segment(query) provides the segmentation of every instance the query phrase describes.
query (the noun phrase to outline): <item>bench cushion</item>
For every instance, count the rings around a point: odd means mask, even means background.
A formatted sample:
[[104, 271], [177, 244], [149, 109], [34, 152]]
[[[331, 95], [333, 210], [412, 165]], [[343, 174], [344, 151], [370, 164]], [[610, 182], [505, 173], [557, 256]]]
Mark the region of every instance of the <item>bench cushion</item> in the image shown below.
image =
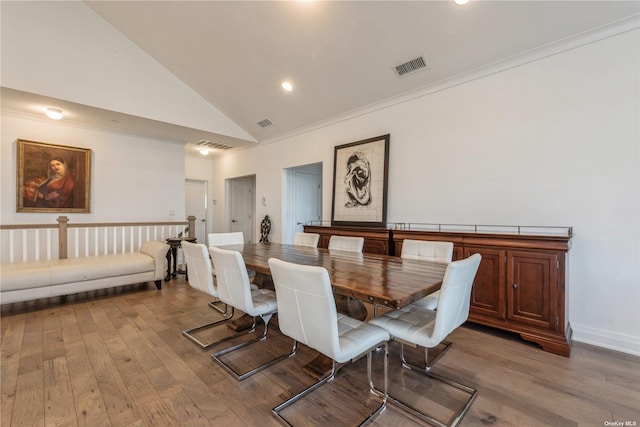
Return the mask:
[[5, 291], [25, 289], [76, 282], [80, 282], [110, 277], [114, 277], [154, 271], [155, 267], [154, 258], [143, 253], [133, 253], [103, 255], [59, 260], [27, 262], [2, 265], [0, 288]]

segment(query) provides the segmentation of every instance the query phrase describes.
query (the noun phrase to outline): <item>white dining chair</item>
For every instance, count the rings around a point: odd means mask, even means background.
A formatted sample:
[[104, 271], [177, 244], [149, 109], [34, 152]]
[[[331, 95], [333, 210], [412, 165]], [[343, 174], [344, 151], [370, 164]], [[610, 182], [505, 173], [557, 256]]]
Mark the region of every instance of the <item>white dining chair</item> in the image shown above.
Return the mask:
[[[244, 236], [243, 232], [224, 232], [220, 233], [209, 233], [208, 238], [209, 248], [214, 247], [224, 247], [224, 246], [244, 244]], [[252, 270], [248, 270], [249, 279], [252, 284], [255, 279], [257, 273]], [[213, 271], [214, 281], [216, 277], [215, 267]], [[258, 289], [258, 286], [251, 284], [254, 289]]]
[[[477, 390], [432, 372], [433, 364], [441, 357], [443, 353], [430, 363], [428, 359], [428, 350], [440, 344], [453, 331], [467, 320], [469, 312], [471, 288], [481, 260], [480, 254], [474, 254], [468, 258], [450, 263], [447, 268], [443, 281], [437, 310], [430, 310], [418, 305], [413, 304], [400, 309], [394, 310], [372, 319], [370, 323], [385, 329], [391, 337], [400, 343], [400, 355], [403, 367], [423, 374], [468, 393], [469, 397], [462, 409], [456, 413], [450, 426], [456, 426], [466, 413], [477, 396]], [[411, 402], [401, 400], [394, 394], [392, 386], [389, 396], [390, 400], [409, 412], [435, 425], [446, 426], [445, 424], [412, 405]], [[424, 348], [424, 366], [418, 366], [410, 363], [405, 359], [404, 348], [405, 343], [420, 348]]]
[[223, 233], [208, 233], [208, 241], [209, 247], [218, 247], [228, 245], [244, 244], [244, 236], [242, 232], [227, 232]]
[[293, 244], [295, 245], [309, 247], [317, 248], [320, 236], [319, 234], [315, 233], [311, 233], [297, 232], [294, 236]]
[[[370, 393], [382, 398], [379, 406], [369, 414], [361, 425], [371, 421], [374, 417], [385, 409], [387, 397], [388, 345], [389, 334], [383, 329], [337, 313], [328, 272], [324, 267], [294, 264], [271, 257], [269, 264], [277, 295], [278, 319], [280, 331], [294, 340], [294, 347], [299, 342], [323, 354], [332, 360], [332, 369], [315, 383], [273, 408], [272, 412], [283, 423], [291, 425], [282, 415], [283, 410], [328, 382], [333, 380], [338, 370], [338, 364], [343, 365], [358, 358], [363, 354], [367, 353], [367, 369]], [[372, 352], [379, 348], [384, 356], [384, 386], [381, 392], [375, 390], [372, 379]]]
[[[425, 241], [405, 239], [402, 245], [401, 258], [405, 259], [420, 260], [449, 263], [452, 261], [454, 245], [452, 242], [434, 241]], [[428, 295], [415, 303], [420, 305], [425, 308], [433, 310], [437, 308], [440, 291]]]
[[253, 317], [252, 326], [241, 334], [253, 333], [256, 329], [256, 317], [260, 317], [264, 324], [263, 334], [251, 340], [240, 343], [212, 354], [213, 359], [238, 380], [242, 380], [294, 354], [296, 346], [288, 353], [275, 357], [264, 363], [243, 373], [239, 372], [221, 358], [222, 356], [266, 339], [268, 334], [268, 325], [271, 318], [277, 311], [276, 293], [272, 290], [266, 289], [252, 289], [249, 280], [246, 267], [242, 256], [239, 252], [216, 247], [209, 248], [217, 274], [218, 295], [221, 301]]
[[355, 252], [362, 252], [364, 244], [364, 238], [362, 237], [340, 236], [334, 235], [330, 237], [328, 246], [328, 250], [335, 250]]
[[[188, 282], [191, 287], [199, 291], [218, 299], [219, 295], [216, 284], [213, 277], [212, 266], [207, 247], [203, 244], [199, 244], [183, 241], [181, 244], [186, 262], [188, 266]], [[196, 332], [201, 331], [226, 322], [230, 321], [234, 314], [234, 310], [232, 306], [229, 313], [229, 307], [225, 304], [223, 310], [215, 304], [218, 301], [214, 301], [210, 306], [217, 310], [223, 315], [222, 319], [211, 322], [192, 328], [182, 331], [183, 335], [190, 339], [204, 349], [210, 347], [218, 342], [202, 342], [195, 334]]]

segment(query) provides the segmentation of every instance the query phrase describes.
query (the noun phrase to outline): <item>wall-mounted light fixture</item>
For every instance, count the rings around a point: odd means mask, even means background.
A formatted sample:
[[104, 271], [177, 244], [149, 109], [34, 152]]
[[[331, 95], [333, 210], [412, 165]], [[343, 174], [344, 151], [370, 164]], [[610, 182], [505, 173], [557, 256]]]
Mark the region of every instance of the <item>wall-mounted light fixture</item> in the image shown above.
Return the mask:
[[205, 148], [199, 150], [199, 151], [201, 155], [207, 155], [209, 153], [208, 149], [203, 149]]
[[45, 111], [46, 115], [50, 118], [56, 120], [62, 119], [64, 117], [63, 114], [62, 110], [55, 108], [48, 107]]

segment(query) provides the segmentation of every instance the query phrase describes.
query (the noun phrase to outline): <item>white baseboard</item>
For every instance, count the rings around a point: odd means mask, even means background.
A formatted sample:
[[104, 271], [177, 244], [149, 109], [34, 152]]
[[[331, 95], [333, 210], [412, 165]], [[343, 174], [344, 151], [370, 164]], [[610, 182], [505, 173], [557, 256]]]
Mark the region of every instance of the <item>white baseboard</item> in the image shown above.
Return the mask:
[[640, 356], [640, 337], [629, 335], [616, 333], [580, 325], [574, 323], [570, 324], [573, 330], [573, 340], [576, 341], [630, 354]]

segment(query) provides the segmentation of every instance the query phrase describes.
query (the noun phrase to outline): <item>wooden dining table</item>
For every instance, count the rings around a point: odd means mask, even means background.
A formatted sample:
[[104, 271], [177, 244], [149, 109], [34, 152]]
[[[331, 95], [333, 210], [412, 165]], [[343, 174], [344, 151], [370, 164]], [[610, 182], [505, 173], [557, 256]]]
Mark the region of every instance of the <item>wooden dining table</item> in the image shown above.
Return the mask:
[[[298, 264], [320, 266], [327, 269], [334, 293], [337, 311], [364, 321], [368, 315], [364, 302], [393, 309], [406, 306], [440, 289], [448, 263], [408, 260], [392, 256], [313, 248], [303, 246], [272, 243], [266, 244], [254, 243], [239, 245], [225, 245], [223, 249], [236, 250], [242, 254], [247, 268], [256, 271], [256, 279], [270, 278], [271, 274], [268, 261], [271, 257]], [[315, 376], [321, 376], [331, 368], [331, 360], [320, 353], [316, 358], [304, 366], [304, 370]], [[238, 330], [248, 327], [252, 322], [246, 315], [230, 324], [231, 328]]]
[[334, 294], [367, 302], [376, 305], [391, 308], [400, 308], [410, 304], [439, 289], [447, 266], [447, 263], [410, 260], [385, 255], [337, 251], [319, 248], [311, 248], [302, 246], [272, 243], [268, 244], [253, 243], [241, 245], [230, 245], [223, 248], [240, 251], [248, 268], [265, 275], [271, 275], [267, 260], [275, 258], [298, 264], [320, 266], [327, 269], [331, 282]]

